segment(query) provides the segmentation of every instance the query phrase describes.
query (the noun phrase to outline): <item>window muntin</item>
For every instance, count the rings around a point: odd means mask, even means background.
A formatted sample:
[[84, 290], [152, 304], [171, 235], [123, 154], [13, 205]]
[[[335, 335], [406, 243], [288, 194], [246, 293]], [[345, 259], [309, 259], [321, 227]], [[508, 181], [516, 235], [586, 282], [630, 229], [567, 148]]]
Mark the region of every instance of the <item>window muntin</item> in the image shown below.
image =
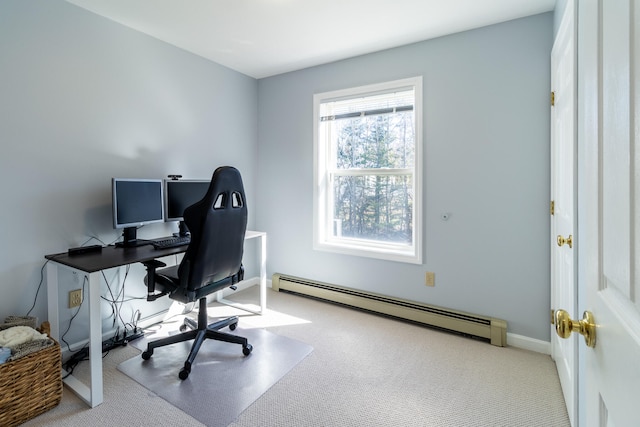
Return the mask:
[[416, 263], [421, 263], [420, 203], [421, 149], [420, 113], [421, 109], [421, 77], [389, 83], [314, 95], [315, 126], [315, 174], [314, 247], [318, 249]]

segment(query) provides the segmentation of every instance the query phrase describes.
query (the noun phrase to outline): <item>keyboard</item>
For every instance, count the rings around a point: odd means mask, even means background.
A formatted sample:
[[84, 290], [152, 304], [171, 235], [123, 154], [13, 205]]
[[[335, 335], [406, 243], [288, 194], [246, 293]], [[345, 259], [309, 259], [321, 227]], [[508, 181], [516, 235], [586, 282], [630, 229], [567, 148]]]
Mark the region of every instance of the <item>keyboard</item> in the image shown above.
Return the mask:
[[189, 236], [178, 236], [174, 237], [170, 237], [152, 240], [151, 239], [151, 243], [155, 249], [163, 249], [176, 247], [190, 244], [190, 240], [191, 240]]

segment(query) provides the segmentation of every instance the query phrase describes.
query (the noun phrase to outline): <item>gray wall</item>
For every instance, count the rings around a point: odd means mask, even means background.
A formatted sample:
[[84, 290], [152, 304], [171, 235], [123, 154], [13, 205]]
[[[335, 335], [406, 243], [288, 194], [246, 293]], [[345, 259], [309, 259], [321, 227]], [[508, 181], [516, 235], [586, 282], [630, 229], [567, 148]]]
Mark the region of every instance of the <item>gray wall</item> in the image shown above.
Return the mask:
[[[553, 33], [553, 13], [539, 15], [260, 80], [258, 85], [259, 177], [257, 200], [260, 210], [256, 227], [269, 233], [269, 273], [280, 272], [495, 317], [507, 319], [509, 332], [548, 342], [549, 278], [549, 119], [550, 55]], [[312, 247], [313, 169], [312, 97], [315, 93], [419, 75], [424, 77], [424, 140], [425, 260], [422, 266], [314, 251]], [[424, 285], [426, 271], [436, 272], [436, 287], [430, 288]], [[439, 218], [442, 212], [452, 213], [446, 223]]]
[[[61, 0], [3, 0], [0, 4], [0, 142], [3, 146], [0, 161], [0, 233], [4, 239], [0, 264], [0, 322], [6, 315], [24, 315], [32, 306], [41, 277], [45, 254], [65, 251], [96, 236], [106, 243], [112, 243], [120, 234], [112, 228], [110, 179], [114, 176], [163, 178], [172, 173], [182, 174], [186, 178], [209, 178], [218, 165], [229, 164], [238, 167], [243, 174], [248, 195], [251, 229], [255, 223], [256, 207], [257, 81], [253, 79], [100, 17]], [[142, 265], [131, 267], [126, 283], [127, 297], [144, 295]], [[169, 224], [147, 225], [138, 234], [143, 237], [163, 236], [175, 230]], [[33, 312], [42, 320], [46, 319], [46, 288], [43, 284]], [[158, 311], [165, 302], [145, 303], [137, 304], [144, 317]], [[116, 290], [125, 274], [120, 270], [106, 275]], [[122, 313], [126, 322], [131, 318], [134, 303], [128, 303]], [[249, 276], [257, 275], [257, 264], [250, 259], [247, 267]], [[81, 279], [75, 277], [60, 285], [78, 288]], [[63, 310], [62, 317], [69, 317], [75, 310]], [[66, 302], [66, 292], [63, 288], [63, 306]]]

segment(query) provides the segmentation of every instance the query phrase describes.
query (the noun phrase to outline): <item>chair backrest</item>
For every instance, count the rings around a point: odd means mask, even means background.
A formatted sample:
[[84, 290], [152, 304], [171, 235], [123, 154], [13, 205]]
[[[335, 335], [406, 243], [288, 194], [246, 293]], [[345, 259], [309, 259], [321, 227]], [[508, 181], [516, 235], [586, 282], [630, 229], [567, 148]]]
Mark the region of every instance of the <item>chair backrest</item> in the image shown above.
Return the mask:
[[191, 233], [191, 242], [179, 267], [180, 286], [190, 291], [195, 291], [207, 285], [237, 274], [241, 267], [247, 221], [247, 209], [242, 179], [238, 170], [232, 167], [224, 166], [216, 169], [206, 194], [203, 199], [185, 209], [184, 221]]

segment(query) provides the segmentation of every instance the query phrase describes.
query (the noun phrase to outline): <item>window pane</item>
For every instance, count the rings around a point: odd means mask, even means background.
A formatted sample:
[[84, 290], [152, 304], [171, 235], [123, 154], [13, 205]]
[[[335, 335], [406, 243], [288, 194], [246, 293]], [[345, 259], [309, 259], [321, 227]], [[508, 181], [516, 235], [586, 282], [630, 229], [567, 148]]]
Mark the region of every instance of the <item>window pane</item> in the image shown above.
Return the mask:
[[392, 243], [412, 244], [412, 217], [413, 195], [412, 181], [410, 176], [402, 175], [368, 175], [366, 176], [336, 176], [334, 180], [334, 203], [333, 236], [373, 240]]
[[414, 138], [413, 111], [408, 111], [388, 114], [360, 117], [331, 122], [332, 130], [332, 139], [336, 145], [336, 162], [335, 167], [339, 169], [362, 168], [412, 168], [414, 164]]

